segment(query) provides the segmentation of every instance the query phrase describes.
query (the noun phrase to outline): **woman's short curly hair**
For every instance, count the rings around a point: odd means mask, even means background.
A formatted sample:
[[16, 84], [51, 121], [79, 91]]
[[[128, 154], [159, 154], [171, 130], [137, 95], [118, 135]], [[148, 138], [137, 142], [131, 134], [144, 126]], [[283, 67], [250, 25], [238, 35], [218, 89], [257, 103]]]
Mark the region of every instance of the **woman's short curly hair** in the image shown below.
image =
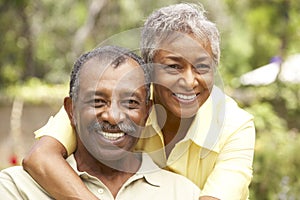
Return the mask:
[[156, 50], [160, 42], [165, 40], [168, 36], [175, 32], [193, 34], [193, 36], [202, 41], [204, 46], [210, 45], [212, 52], [213, 59], [215, 66], [218, 66], [220, 57], [220, 39], [219, 32], [216, 26], [213, 22], [209, 21], [205, 15], [205, 11], [206, 12], [201, 4], [195, 4], [181, 3], [161, 8], [153, 12], [146, 20], [142, 29], [141, 44], [141, 54], [144, 59], [147, 63], [153, 62], [153, 58]]

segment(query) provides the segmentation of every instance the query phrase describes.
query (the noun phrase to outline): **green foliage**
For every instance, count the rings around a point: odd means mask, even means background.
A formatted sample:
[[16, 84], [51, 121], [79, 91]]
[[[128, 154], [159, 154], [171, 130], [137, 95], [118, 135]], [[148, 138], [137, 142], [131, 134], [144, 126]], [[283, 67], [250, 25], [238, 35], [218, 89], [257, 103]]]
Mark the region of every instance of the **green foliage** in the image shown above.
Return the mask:
[[300, 106], [299, 97], [300, 99], [300, 85], [276, 82], [270, 85], [258, 87], [252, 87], [244, 88], [243, 92], [255, 94], [250, 101], [248, 98], [248, 105], [246, 109], [255, 116], [255, 123], [257, 134], [254, 163], [254, 175], [251, 187], [251, 199], [269, 200], [270, 199], [297, 199], [300, 195], [300, 182], [296, 177], [300, 176], [299, 168], [300, 166], [300, 158], [298, 155], [300, 148], [300, 126], [299, 122]]
[[[271, 0], [265, 1], [261, 0], [245, 1], [247, 0], [238, 1], [226, 0], [228, 22], [222, 33], [222, 55], [221, 59], [222, 63], [222, 71], [225, 80], [224, 82], [235, 88], [239, 86], [234, 77], [239, 77], [241, 74], [269, 63], [271, 58], [278, 55], [284, 59], [288, 56], [299, 52], [300, 40], [300, 23], [298, 19], [300, 18], [300, 5], [297, 0]], [[219, 26], [223, 24], [220, 22]]]
[[3, 98], [0, 98], [0, 104], [3, 104], [11, 102], [16, 98], [30, 104], [39, 104], [58, 105], [62, 105], [64, 97], [68, 96], [68, 87], [70, 87], [66, 84], [52, 84], [50, 85], [36, 78], [32, 78], [30, 79], [29, 79], [25, 82], [21, 84], [12, 85], [0, 91], [0, 96]]
[[[260, 133], [256, 142], [256, 149], [254, 167], [254, 176], [251, 188], [251, 199], [259, 199], [263, 200], [274, 199], [296, 199], [300, 194], [300, 183], [298, 179], [299, 175], [300, 160], [298, 155], [300, 144], [300, 140], [299, 133], [288, 131], [281, 132], [278, 130], [274, 132]], [[276, 121], [272, 122], [276, 124]]]

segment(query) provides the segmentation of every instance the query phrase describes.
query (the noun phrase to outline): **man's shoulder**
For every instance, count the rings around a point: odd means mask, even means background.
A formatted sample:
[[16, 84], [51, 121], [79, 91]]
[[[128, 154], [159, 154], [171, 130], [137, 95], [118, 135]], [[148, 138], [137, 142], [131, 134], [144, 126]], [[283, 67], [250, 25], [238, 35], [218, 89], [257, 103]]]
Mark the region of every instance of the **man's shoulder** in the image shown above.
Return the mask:
[[[198, 191], [199, 189], [194, 183], [184, 176], [164, 169], [159, 168], [153, 161], [148, 154], [144, 153], [143, 154], [143, 159], [142, 168], [144, 175], [150, 182], [155, 183], [163, 187], [165, 186], [167, 187], [180, 188], [184, 189], [185, 188], [191, 191]], [[147, 167], [144, 166], [146, 165]]]
[[163, 169], [158, 170], [160, 171], [153, 172], [150, 176], [152, 180], [153, 183], [153, 181], [157, 182], [161, 189], [162, 190], [168, 191], [174, 193], [173, 195], [178, 197], [184, 195], [191, 196], [187, 198], [194, 199], [194, 197], [198, 197], [200, 194], [200, 190], [196, 184], [195, 184], [185, 176]]
[[0, 182], [3, 184], [9, 183], [16, 186], [17, 187], [21, 188], [24, 187], [29, 187], [30, 185], [40, 187], [30, 175], [24, 170], [22, 166], [14, 166], [2, 170], [0, 173]]
[[164, 177], [164, 179], [167, 179], [165, 180], [174, 184], [183, 185], [191, 186], [192, 185], [197, 187], [193, 182], [186, 177], [180, 174], [175, 173], [164, 169], [160, 169], [162, 170], [156, 173], [158, 173], [160, 177]]
[[10, 167], [3, 169], [0, 173], [0, 177], [1, 179], [6, 178], [14, 179], [15, 178], [20, 176], [24, 177], [29, 176], [27, 172], [20, 166], [12, 166], [14, 167]]
[[43, 197], [49, 197], [42, 189], [21, 166], [13, 166], [15, 167], [10, 167], [2, 170], [0, 173], [0, 192], [2, 196], [0, 196], [4, 199], [37, 199], [41, 197], [41, 198], [46, 199]]

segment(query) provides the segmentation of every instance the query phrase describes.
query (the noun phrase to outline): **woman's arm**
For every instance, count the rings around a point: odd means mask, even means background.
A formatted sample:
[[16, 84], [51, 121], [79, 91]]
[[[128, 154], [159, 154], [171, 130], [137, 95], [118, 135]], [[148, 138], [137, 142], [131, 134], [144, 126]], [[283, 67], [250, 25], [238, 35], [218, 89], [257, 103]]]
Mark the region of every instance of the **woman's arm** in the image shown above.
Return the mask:
[[208, 196], [203, 196], [198, 199], [200, 200], [218, 200], [220, 199]]
[[67, 152], [64, 146], [60, 142], [53, 138], [48, 136], [43, 136], [38, 140], [36, 141], [29, 153], [23, 160], [22, 164], [24, 169], [51, 195], [56, 199], [61, 200], [80, 200], [78, 199], [87, 200], [97, 200], [98, 198], [92, 194], [81, 180], [80, 178], [65, 160], [67, 156]]

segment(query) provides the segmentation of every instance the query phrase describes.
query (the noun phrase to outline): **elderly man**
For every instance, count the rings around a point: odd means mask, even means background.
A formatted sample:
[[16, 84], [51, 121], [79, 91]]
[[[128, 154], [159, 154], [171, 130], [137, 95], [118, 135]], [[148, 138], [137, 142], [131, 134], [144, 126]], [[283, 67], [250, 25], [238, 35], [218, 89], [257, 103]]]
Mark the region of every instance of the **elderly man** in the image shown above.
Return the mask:
[[[133, 151], [147, 119], [151, 103], [149, 99], [149, 72], [143, 62], [137, 55], [119, 47], [106, 46], [98, 48], [81, 56], [74, 65], [71, 76], [69, 97], [64, 99], [64, 107], [77, 136], [77, 150], [68, 158], [68, 162], [92, 193], [101, 199], [173, 199], [198, 199], [200, 192], [197, 186], [184, 177], [161, 169], [144, 153]], [[12, 167], [2, 171], [0, 175], [0, 192], [4, 199], [52, 199], [50, 195], [39, 185], [20, 167]], [[66, 198], [62, 193], [61, 199]]]

